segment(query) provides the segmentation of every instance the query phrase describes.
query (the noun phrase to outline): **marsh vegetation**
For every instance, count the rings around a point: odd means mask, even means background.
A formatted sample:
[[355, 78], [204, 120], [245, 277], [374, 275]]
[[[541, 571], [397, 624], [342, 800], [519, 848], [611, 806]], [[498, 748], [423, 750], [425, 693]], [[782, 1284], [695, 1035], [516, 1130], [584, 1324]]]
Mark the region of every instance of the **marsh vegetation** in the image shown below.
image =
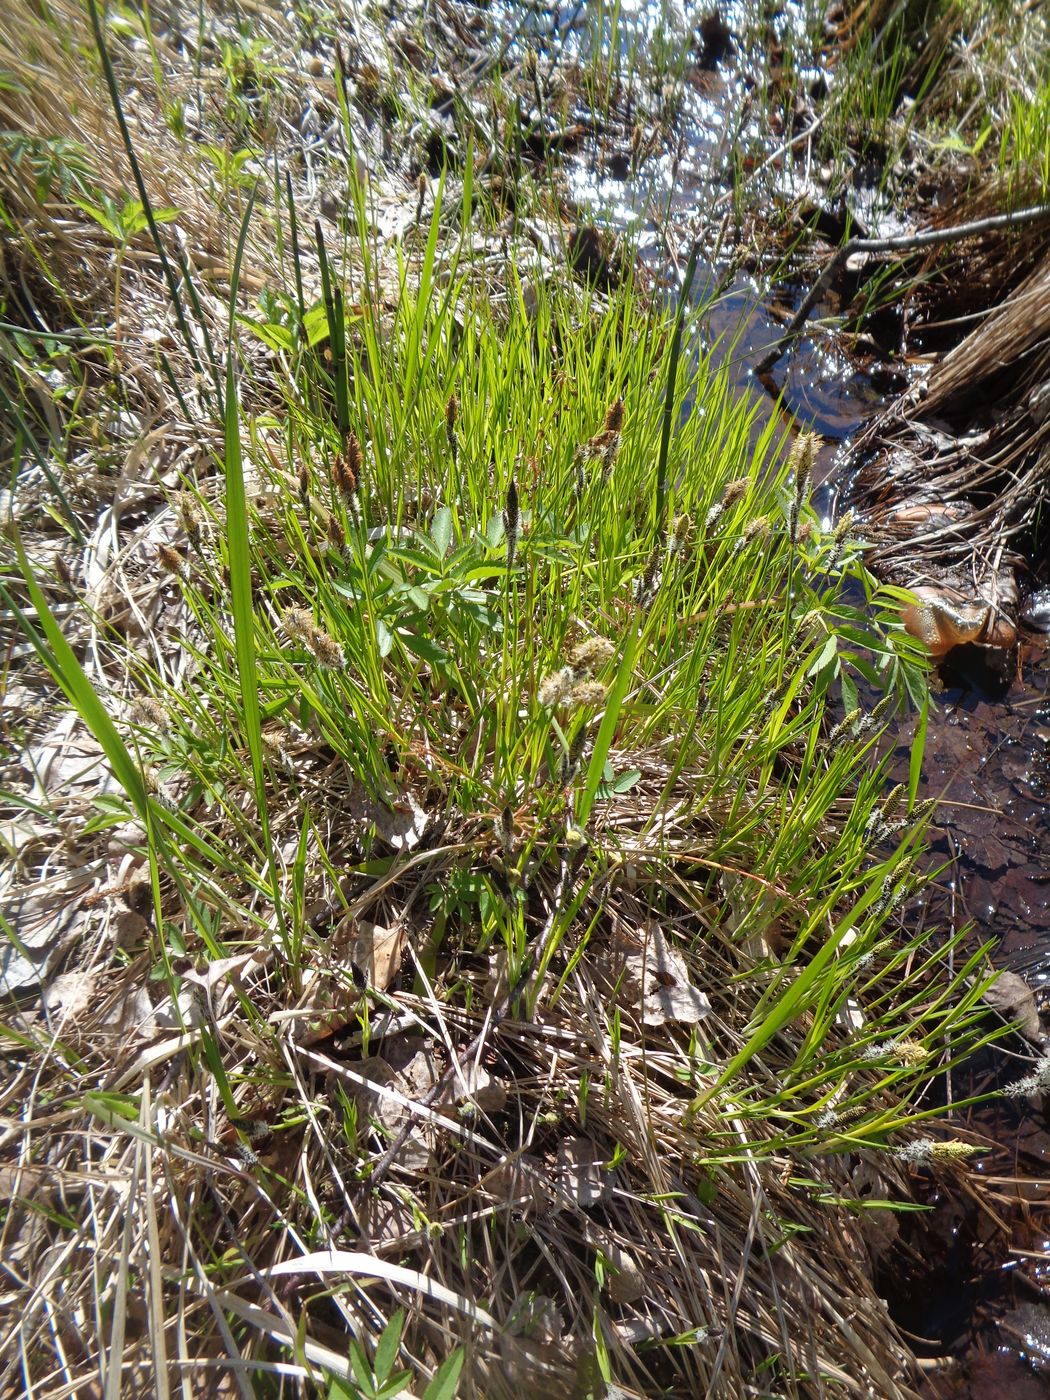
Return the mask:
[[[799, 305], [821, 248], [941, 203], [954, 217], [1042, 204], [1047, 186], [1045, 47], [1037, 8], [873, 3], [850, 15], [742, 5], [721, 17], [595, 4], [561, 15], [515, 6], [138, 6], [12, 1], [0, 23], [0, 399], [6, 484], [0, 577], [5, 633], [2, 1388], [32, 1395], [647, 1396], [910, 1397], [922, 1376], [881, 1295], [915, 1259], [897, 1236], [918, 1178], [954, 1184], [980, 1143], [945, 1116], [949, 1072], [1029, 1010], [1014, 998], [989, 1006], [990, 950], [970, 929], [915, 921], [938, 804], [920, 793], [931, 653], [908, 625], [917, 580], [890, 568], [876, 512], [828, 511], [813, 434], [739, 390], [739, 345], [714, 344], [710, 318], [745, 273]], [[1041, 258], [1048, 226], [1034, 219], [1016, 241], [853, 267], [817, 315], [869, 343], [903, 300], [929, 321], [964, 257], [999, 299], [1022, 283], [1010, 257]], [[1026, 484], [1016, 512], [979, 503], [984, 554], [1042, 528], [1045, 434], [1019, 469], [1005, 446], [998, 467]], [[887, 742], [907, 717], [917, 737], [903, 771]], [[1035, 336], [1024, 392], [1042, 380]]]

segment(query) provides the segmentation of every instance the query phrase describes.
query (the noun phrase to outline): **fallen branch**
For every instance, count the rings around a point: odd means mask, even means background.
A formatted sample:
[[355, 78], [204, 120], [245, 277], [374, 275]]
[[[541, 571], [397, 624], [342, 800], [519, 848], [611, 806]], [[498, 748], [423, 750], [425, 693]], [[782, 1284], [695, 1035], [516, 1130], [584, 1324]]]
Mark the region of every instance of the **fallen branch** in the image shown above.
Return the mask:
[[830, 286], [839, 270], [848, 259], [857, 254], [877, 254], [918, 249], [953, 242], [1006, 228], [1035, 222], [1050, 217], [1050, 203], [949, 227], [878, 239], [851, 238], [835, 252], [805, 298], [783, 335], [775, 342], [755, 368], [756, 374], [762, 375], [768, 372], [798, 335], [813, 308]]

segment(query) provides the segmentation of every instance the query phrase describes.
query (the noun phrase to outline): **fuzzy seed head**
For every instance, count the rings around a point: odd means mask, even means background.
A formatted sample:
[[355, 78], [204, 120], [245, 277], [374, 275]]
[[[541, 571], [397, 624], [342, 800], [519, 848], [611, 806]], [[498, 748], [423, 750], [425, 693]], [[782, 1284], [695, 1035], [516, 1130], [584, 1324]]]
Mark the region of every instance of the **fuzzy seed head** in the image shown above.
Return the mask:
[[689, 540], [691, 529], [691, 520], [686, 514], [680, 514], [675, 516], [672, 522], [668, 542], [668, 553], [674, 555], [680, 553], [686, 546]]
[[794, 472], [796, 496], [801, 501], [807, 490], [817, 449], [818, 439], [816, 434], [809, 432], [801, 432], [795, 440], [789, 458], [789, 469]]
[[621, 433], [624, 417], [624, 401], [619, 397], [609, 408], [606, 415], [604, 427], [605, 432], [612, 435], [617, 435]]
[[179, 526], [193, 542], [200, 536], [202, 524], [195, 497], [190, 492], [182, 491], [176, 495], [176, 519]]
[[327, 519], [326, 528], [328, 540], [334, 549], [341, 552], [345, 547], [346, 541], [345, 532], [341, 523], [335, 515], [330, 514]]
[[357, 474], [352, 469], [348, 459], [344, 454], [340, 453], [335, 456], [333, 464], [333, 483], [338, 494], [348, 503], [352, 501], [357, 489]]
[[448, 396], [445, 407], [445, 417], [446, 429], [449, 434], [454, 433], [459, 412], [459, 401], [454, 392]]
[[846, 714], [841, 721], [834, 726], [828, 737], [828, 746], [832, 747], [841, 738], [855, 729], [863, 717], [863, 711], [859, 708], [855, 708]]
[[1013, 1083], [1004, 1090], [1005, 1094], [1012, 1097], [1026, 1097], [1050, 1093], [1050, 1056], [1045, 1055], [1037, 1061], [1032, 1073], [1024, 1078]]
[[939, 1160], [965, 1159], [980, 1151], [980, 1147], [955, 1140], [940, 1141], [932, 1138], [921, 1138], [898, 1147], [895, 1155], [901, 1160], [915, 1166], [927, 1166]]
[[762, 515], [749, 520], [744, 528], [743, 535], [746, 542], [750, 542], [755, 539], [766, 540], [772, 532], [768, 516]]
[[311, 614], [305, 609], [297, 607], [292, 607], [283, 611], [281, 619], [282, 625], [285, 632], [291, 640], [307, 645], [315, 630], [315, 625]]
[[568, 699], [575, 681], [575, 674], [570, 666], [566, 666], [544, 678], [537, 691], [537, 699], [542, 707], [552, 709], [565, 703]]
[[308, 499], [310, 486], [310, 473], [308, 464], [304, 463], [300, 467], [298, 473], [298, 488], [300, 496], [304, 503]]
[[347, 465], [354, 479], [355, 485], [360, 481], [363, 464], [363, 454], [358, 437], [351, 429], [345, 438], [344, 449]]
[[914, 1040], [906, 1038], [898, 1041], [894, 1047], [893, 1056], [902, 1064], [909, 1067], [918, 1067], [926, 1063], [929, 1057], [928, 1052], [922, 1044]]
[[725, 507], [730, 507], [742, 498], [750, 486], [750, 479], [745, 477], [732, 480], [725, 485], [722, 498]]
[[573, 850], [577, 850], [586, 844], [586, 835], [580, 828], [574, 825], [570, 825], [566, 827], [565, 836], [565, 842], [566, 846]]
[[261, 734], [262, 745], [273, 762], [284, 764], [288, 756], [284, 744], [283, 730], [270, 730], [264, 729]]
[[608, 692], [607, 688], [603, 683], [592, 680], [585, 680], [576, 684], [572, 689], [569, 696], [569, 700], [572, 705], [582, 708], [593, 708], [603, 704]]
[[166, 712], [156, 699], [150, 696], [141, 696], [134, 699], [129, 707], [128, 718], [131, 723], [144, 727], [154, 728], [163, 731], [168, 729], [168, 718]]
[[315, 628], [308, 642], [309, 649], [319, 663], [324, 667], [334, 669], [341, 667], [344, 663], [344, 656], [342, 648], [336, 640], [320, 628]]
[[616, 647], [609, 639], [602, 637], [592, 637], [578, 644], [570, 653], [569, 660], [572, 668], [585, 675], [590, 673], [609, 663], [616, 654]]

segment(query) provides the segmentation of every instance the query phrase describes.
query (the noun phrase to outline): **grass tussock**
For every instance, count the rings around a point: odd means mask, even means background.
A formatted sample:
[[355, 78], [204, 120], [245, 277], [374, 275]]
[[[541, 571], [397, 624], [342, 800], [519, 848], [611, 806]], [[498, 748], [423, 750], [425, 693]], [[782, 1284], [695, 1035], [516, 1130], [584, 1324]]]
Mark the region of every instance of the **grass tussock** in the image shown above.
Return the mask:
[[[894, 1257], [889, 1203], [908, 1196], [906, 1170], [961, 1151], [928, 1135], [927, 1088], [981, 1034], [979, 956], [900, 926], [929, 812], [913, 803], [919, 772], [890, 791], [874, 747], [899, 707], [922, 694], [922, 670], [888, 593], [873, 590], [850, 519], [828, 528], [810, 507], [812, 440], [778, 452], [693, 344], [690, 324], [649, 303], [630, 275], [604, 292], [513, 259], [496, 288], [478, 270], [501, 218], [470, 156], [385, 245], [377, 234], [378, 185], [346, 160], [347, 211], [340, 227], [307, 218], [308, 192], [280, 173], [210, 195], [225, 252], [226, 301], [178, 250], [182, 202], [166, 223], [143, 176], [153, 226], [115, 225], [94, 298], [113, 297], [113, 321], [87, 324], [94, 302], [64, 275], [70, 243], [40, 243], [39, 267], [119, 386], [145, 379], [158, 398], [127, 451], [154, 462], [148, 488], [123, 510], [127, 457], [101, 526], [76, 490], [99, 401], [37, 424], [23, 382], [37, 340], [9, 340], [7, 392], [20, 408], [2, 590], [9, 624], [18, 624], [8, 793], [7, 943], [24, 957], [33, 919], [52, 931], [43, 988], [6, 1007], [3, 1387], [44, 1396], [193, 1392], [463, 1395], [682, 1395], [908, 1395], [915, 1375], [872, 1282], [875, 1261]], [[54, 218], [52, 185], [5, 200], [12, 228]], [[103, 188], [92, 185], [71, 238], [100, 227]], [[48, 520], [78, 545], [80, 568], [61, 567]], [[108, 36], [118, 100], [132, 51]], [[346, 151], [361, 117], [336, 97]], [[267, 286], [241, 276], [269, 245]], [[90, 81], [100, 118], [104, 63]], [[21, 119], [41, 127], [39, 93]]]

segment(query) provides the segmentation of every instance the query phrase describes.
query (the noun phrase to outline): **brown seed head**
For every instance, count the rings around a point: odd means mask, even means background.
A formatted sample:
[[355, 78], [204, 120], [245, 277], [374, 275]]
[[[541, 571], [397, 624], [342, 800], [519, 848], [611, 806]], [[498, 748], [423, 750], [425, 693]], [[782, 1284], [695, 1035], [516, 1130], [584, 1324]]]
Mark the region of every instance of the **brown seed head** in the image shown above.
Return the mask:
[[570, 663], [574, 669], [584, 673], [591, 672], [610, 662], [616, 653], [615, 645], [609, 639], [599, 636], [590, 638], [578, 644], [570, 654]]
[[729, 481], [723, 491], [723, 502], [726, 507], [731, 506], [745, 494], [750, 484], [750, 478], [744, 477]]
[[346, 437], [344, 447], [347, 464], [355, 480], [356, 485], [360, 480], [363, 464], [363, 453], [357, 436], [351, 428]]
[[342, 648], [336, 640], [319, 628], [315, 628], [308, 643], [309, 648], [316, 659], [323, 667], [338, 668], [344, 664], [344, 654]]
[[347, 502], [351, 501], [357, 489], [357, 475], [351, 468], [347, 458], [340, 452], [335, 458], [333, 464], [333, 483], [338, 494]]
[[176, 518], [179, 526], [191, 540], [196, 540], [200, 533], [201, 527], [201, 520], [197, 507], [197, 502], [192, 493], [183, 491], [178, 493], [176, 497]]
[[595, 707], [601, 705], [604, 701], [608, 692], [606, 686], [600, 682], [591, 680], [586, 680], [579, 683], [571, 690], [569, 698], [571, 703], [579, 707]]
[[565, 667], [545, 677], [538, 688], [537, 697], [540, 705], [546, 708], [553, 708], [563, 703], [567, 700], [575, 680], [574, 672], [571, 667]]
[[168, 718], [166, 712], [156, 699], [150, 696], [139, 696], [129, 705], [128, 716], [129, 721], [137, 725], [164, 730], [168, 729]]
[[167, 572], [175, 576], [182, 576], [184, 569], [184, 558], [177, 550], [165, 544], [160, 544], [156, 547], [160, 564]]
[[311, 615], [305, 608], [293, 607], [285, 610], [282, 614], [281, 622], [286, 634], [293, 640], [307, 645], [317, 628]]
[[621, 433], [624, 416], [624, 401], [619, 397], [609, 408], [606, 415], [604, 427], [605, 433], [615, 434]]

